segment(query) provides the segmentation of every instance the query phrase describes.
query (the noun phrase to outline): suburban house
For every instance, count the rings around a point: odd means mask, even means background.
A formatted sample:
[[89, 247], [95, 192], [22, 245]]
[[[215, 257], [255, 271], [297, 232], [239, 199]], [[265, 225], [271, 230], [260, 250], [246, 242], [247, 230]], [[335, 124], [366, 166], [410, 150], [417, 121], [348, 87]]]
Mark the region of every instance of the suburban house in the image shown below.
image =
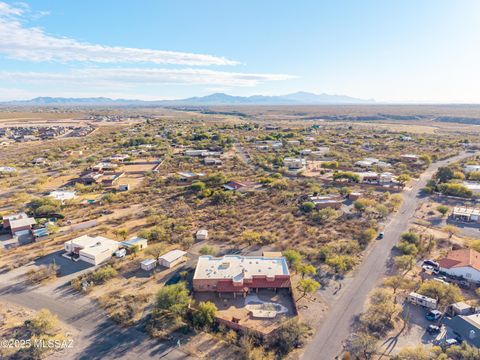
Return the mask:
[[204, 156], [204, 154], [208, 153], [208, 151], [203, 149], [199, 150], [185, 150], [184, 155], [187, 156], [193, 156], [191, 157], [198, 156]]
[[451, 218], [458, 221], [467, 222], [480, 222], [480, 209], [475, 208], [461, 207], [454, 207], [451, 216]]
[[363, 193], [356, 191], [357, 192], [352, 192], [348, 194], [348, 199], [354, 201], [358, 200], [363, 194]]
[[466, 165], [464, 166], [464, 170], [466, 173], [475, 172], [480, 172], [480, 165]]
[[290, 288], [290, 274], [285, 257], [276, 257], [250, 256], [246, 257], [237, 255], [226, 255], [222, 257], [200, 256], [195, 271], [193, 279], [193, 290], [199, 292], [216, 292], [220, 297], [222, 293], [233, 293], [234, 297], [238, 294], [245, 296], [251, 291], [265, 288], [268, 289]]
[[118, 167], [118, 165], [113, 163], [107, 162], [100, 162], [92, 167], [91, 170], [99, 172], [107, 170], [113, 170]]
[[16, 168], [7, 166], [0, 166], [0, 173], [8, 174], [15, 173], [17, 171]]
[[158, 263], [163, 266], [168, 268], [172, 268], [178, 264], [187, 260], [187, 253], [184, 251], [176, 249], [168, 252], [158, 258]]
[[379, 174], [375, 172], [370, 171], [368, 172], [360, 172], [356, 174], [360, 177], [360, 182], [363, 183], [372, 183], [376, 184], [379, 183], [380, 179], [380, 178]]
[[51, 193], [47, 196], [54, 198], [55, 200], [59, 200], [63, 204], [66, 200], [70, 200], [76, 198], [76, 196], [75, 191], [70, 191], [57, 190], [50, 192]]
[[288, 168], [289, 171], [299, 171], [303, 170], [306, 166], [306, 160], [302, 158], [285, 158], [283, 161], [284, 166]]
[[461, 315], [455, 316], [451, 319], [447, 318], [445, 320], [445, 324], [452, 330], [456, 333], [465, 341], [471, 345], [478, 348], [480, 347], [480, 314], [474, 314], [470, 315]]
[[46, 158], [42, 157], [37, 157], [39, 158], [35, 158], [32, 162], [33, 165], [37, 166], [46, 165], [48, 164], [48, 160]]
[[206, 175], [203, 173], [184, 172], [177, 172], [177, 174], [180, 178], [181, 181], [190, 181], [198, 179]]
[[91, 185], [98, 182], [103, 175], [102, 173], [98, 172], [89, 172], [80, 176], [79, 178], [75, 179], [75, 182], [84, 184], [85, 185]]
[[223, 188], [230, 191], [237, 191], [247, 186], [246, 184], [236, 181], [229, 181], [229, 182], [223, 185]]
[[370, 168], [375, 165], [381, 168], [388, 168], [392, 165], [386, 162], [378, 160], [380, 159], [368, 157], [354, 163], [355, 166], [363, 168]]
[[464, 279], [476, 282], [480, 282], [480, 253], [472, 249], [462, 249], [450, 251], [446, 257], [438, 260], [440, 271], [452, 276], [456, 276], [464, 278]]
[[135, 246], [137, 246], [139, 250], [143, 250], [144, 249], [148, 246], [148, 242], [147, 239], [142, 238], [137, 236], [138, 237], [133, 237], [127, 240], [121, 242], [120, 245], [128, 249], [132, 249]]
[[218, 159], [219, 158], [205, 157], [203, 161], [205, 165], [220, 165], [222, 164], [222, 160]]
[[113, 240], [100, 236], [94, 236], [85, 235], [65, 242], [64, 247], [67, 257], [71, 257], [73, 259], [78, 259], [94, 265], [97, 265], [111, 258], [113, 254], [119, 247], [119, 243]]
[[414, 154], [403, 154], [405, 155], [401, 155], [400, 158], [402, 161], [411, 162], [417, 162], [419, 160], [419, 156]]
[[330, 195], [316, 196], [309, 196], [309, 201], [315, 204], [316, 208], [317, 209], [321, 209], [325, 208], [330, 207], [337, 209], [341, 207], [343, 200], [342, 196], [334, 194]]
[[317, 147], [317, 149], [312, 151], [310, 154], [310, 156], [315, 157], [323, 157], [330, 152], [330, 148], [325, 146], [326, 147]]
[[196, 239], [199, 241], [207, 240], [208, 238], [208, 230], [204, 229], [199, 229], [196, 233]]
[[470, 190], [475, 195], [479, 195], [480, 193], [480, 183], [478, 182], [476, 182], [464, 181], [463, 184], [466, 188]]
[[14, 235], [18, 232], [25, 231], [29, 231], [33, 228], [31, 227], [37, 223], [34, 218], [30, 217], [25, 213], [21, 213], [3, 216], [3, 229], [10, 229], [11, 234]]
[[101, 180], [101, 184], [104, 186], [113, 186], [120, 178], [124, 176], [125, 173], [123, 172], [108, 172], [110, 173], [106, 173], [102, 174], [104, 175]]

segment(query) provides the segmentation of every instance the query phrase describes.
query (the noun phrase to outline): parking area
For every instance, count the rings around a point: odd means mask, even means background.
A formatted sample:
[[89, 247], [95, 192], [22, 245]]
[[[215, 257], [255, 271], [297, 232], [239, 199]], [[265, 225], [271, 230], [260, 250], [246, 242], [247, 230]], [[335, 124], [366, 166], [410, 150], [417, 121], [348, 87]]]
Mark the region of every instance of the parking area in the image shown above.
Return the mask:
[[83, 261], [74, 261], [66, 258], [61, 255], [66, 251], [61, 250], [42, 257], [34, 261], [34, 264], [38, 266], [44, 265], [57, 264], [60, 268], [59, 277], [64, 277], [74, 275], [76, 276], [85, 271], [90, 270], [95, 268], [95, 266], [90, 264]]

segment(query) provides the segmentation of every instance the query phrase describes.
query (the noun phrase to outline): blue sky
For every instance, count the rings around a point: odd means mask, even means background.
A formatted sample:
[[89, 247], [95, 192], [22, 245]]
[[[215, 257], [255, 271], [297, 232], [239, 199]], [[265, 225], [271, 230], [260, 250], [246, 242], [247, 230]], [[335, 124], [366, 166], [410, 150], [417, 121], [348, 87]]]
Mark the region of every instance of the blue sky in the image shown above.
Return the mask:
[[70, 97], [103, 96], [119, 98], [166, 99], [205, 95], [214, 92], [225, 92], [236, 95], [268, 94], [273, 95], [298, 91], [337, 94], [395, 102], [480, 102], [480, 2], [475, 0], [310, 1], [254, 0], [177, 0], [93, 1], [41, 0], [22, 2], [0, 0], [0, 100], [25, 99], [37, 96], [61, 96]]

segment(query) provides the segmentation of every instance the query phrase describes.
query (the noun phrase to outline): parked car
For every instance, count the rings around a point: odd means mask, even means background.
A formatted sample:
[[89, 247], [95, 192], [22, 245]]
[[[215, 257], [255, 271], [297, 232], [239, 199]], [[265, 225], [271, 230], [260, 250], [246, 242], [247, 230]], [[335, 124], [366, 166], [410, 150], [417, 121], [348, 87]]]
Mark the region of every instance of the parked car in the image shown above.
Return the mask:
[[427, 328], [427, 332], [430, 334], [436, 334], [440, 333], [441, 329], [441, 326], [433, 325], [429, 325]]
[[445, 340], [445, 346], [448, 347], [455, 345], [458, 345], [459, 343], [458, 339], [450, 338]]
[[461, 281], [458, 281], [457, 285], [462, 288], [465, 289], [469, 289], [470, 287], [470, 285], [468, 281], [464, 280], [459, 280]]
[[377, 237], [378, 241], [379, 240], [384, 238], [384, 232], [380, 232]]
[[442, 313], [438, 310], [432, 310], [426, 315], [426, 319], [430, 321], [435, 321], [439, 319], [442, 315]]
[[423, 263], [423, 265], [427, 265], [431, 266], [436, 269], [440, 268], [439, 267], [439, 264], [433, 260], [424, 260]]

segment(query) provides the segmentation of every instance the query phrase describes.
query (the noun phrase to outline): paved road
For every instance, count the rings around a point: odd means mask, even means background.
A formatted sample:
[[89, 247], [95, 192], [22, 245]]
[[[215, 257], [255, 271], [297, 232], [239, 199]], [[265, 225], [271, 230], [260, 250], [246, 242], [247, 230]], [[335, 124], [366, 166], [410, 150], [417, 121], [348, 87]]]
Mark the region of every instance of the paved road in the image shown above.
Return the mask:
[[407, 231], [411, 220], [418, 205], [423, 201], [420, 191], [438, 168], [446, 165], [450, 162], [474, 155], [470, 153], [463, 153], [455, 157], [432, 164], [411, 189], [404, 192], [404, 200], [400, 209], [386, 227], [384, 238], [376, 243], [366, 256], [354, 275], [353, 281], [348, 282], [333, 303], [320, 327], [307, 347], [303, 356], [303, 360], [331, 360], [336, 358], [341, 354], [343, 341], [349, 336], [352, 323], [356, 317], [361, 313], [369, 293], [376, 287], [387, 271], [387, 262], [391, 255], [391, 251], [403, 232]]
[[150, 339], [147, 334], [138, 327], [123, 328], [108, 318], [105, 312], [93, 301], [87, 297], [72, 291], [70, 286], [59, 283], [55, 286], [49, 285], [36, 289], [26, 287], [23, 282], [17, 281], [21, 275], [21, 269], [16, 269], [11, 274], [7, 273], [1, 277], [0, 300], [8, 302], [34, 310], [46, 308], [58, 316], [60, 320], [68, 326], [73, 342], [73, 348], [53, 354], [48, 358], [67, 360], [86, 360], [115, 359], [128, 360], [149, 359], [192, 360], [195, 359], [176, 348], [175, 342], [162, 342]]

